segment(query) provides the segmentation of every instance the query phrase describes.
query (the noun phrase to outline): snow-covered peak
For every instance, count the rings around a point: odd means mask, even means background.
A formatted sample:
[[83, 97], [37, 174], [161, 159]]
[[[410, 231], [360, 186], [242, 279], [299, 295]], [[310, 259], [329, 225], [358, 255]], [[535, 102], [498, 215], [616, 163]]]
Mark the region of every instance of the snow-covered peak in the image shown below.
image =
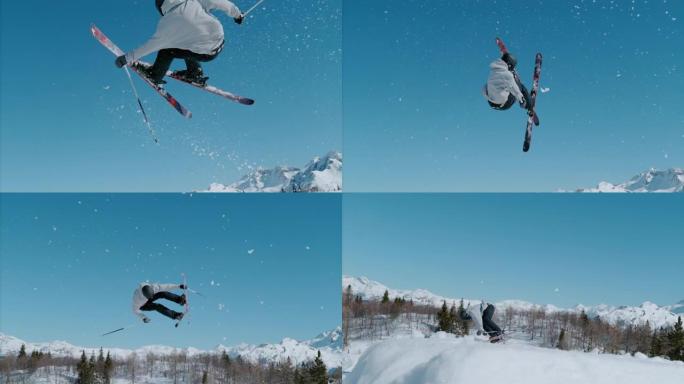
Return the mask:
[[680, 168], [673, 168], [665, 170], [657, 170], [652, 168], [635, 176], [628, 181], [618, 184], [613, 184], [605, 181], [601, 182], [594, 188], [578, 189], [577, 192], [684, 192], [684, 170]]
[[[319, 350], [327, 367], [332, 369], [341, 366], [342, 344], [342, 332], [340, 327], [333, 330], [322, 333], [310, 340], [298, 341], [287, 337], [277, 344], [248, 345], [244, 343], [231, 347], [220, 345], [213, 350], [202, 350], [191, 347], [181, 349], [167, 346], [153, 345], [141, 347], [136, 349], [104, 348], [105, 352], [110, 352], [114, 358], [125, 359], [133, 353], [140, 357], [152, 354], [163, 356], [178, 353], [186, 353], [189, 357], [207, 353], [220, 353], [224, 351], [233, 357], [239, 356], [249, 361], [263, 363], [285, 361], [289, 358], [294, 365], [314, 359]], [[84, 350], [87, 355], [99, 354], [99, 348], [84, 347], [76, 346], [63, 341], [56, 341], [44, 343], [31, 343], [12, 336], [0, 333], [0, 357], [9, 353], [16, 354], [24, 344], [28, 354], [35, 350], [50, 353], [54, 356], [68, 356], [78, 358]]]
[[[542, 310], [548, 313], [564, 311], [565, 312], [579, 313], [583, 310], [590, 316], [594, 317], [598, 316], [605, 321], [614, 324], [624, 324], [643, 325], [648, 321], [649, 325], [654, 328], [671, 325], [676, 322], [678, 315], [673, 310], [684, 312], [684, 302], [669, 306], [660, 306], [651, 302], [645, 302], [638, 307], [601, 305], [591, 306], [578, 305], [573, 308], [560, 308], [550, 304], [541, 305], [519, 300], [505, 300], [493, 304], [499, 309], [512, 308], [518, 310], [529, 310], [533, 309]], [[351, 286], [353, 295], [359, 295], [366, 299], [380, 299], [387, 290], [391, 299], [401, 297], [410, 300], [417, 304], [428, 305], [439, 307], [446, 301], [448, 305], [454, 303], [458, 304], [461, 298], [446, 297], [435, 294], [423, 289], [409, 290], [403, 290], [391, 289], [380, 283], [364, 277], [343, 276], [342, 286], [345, 293], [348, 286]], [[472, 304], [479, 304], [482, 300], [476, 299], [464, 299], [464, 305]]]
[[271, 169], [258, 169], [244, 176], [238, 181], [227, 186], [216, 183], [212, 183], [209, 188], [209, 192], [281, 192], [290, 182], [295, 175], [300, 172], [299, 168], [278, 166]]
[[342, 190], [342, 154], [334, 150], [324, 156], [313, 158], [303, 169], [287, 166], [279, 166], [269, 169], [258, 169], [244, 176], [238, 181], [228, 185], [217, 183], [212, 183], [206, 192], [336, 192]]

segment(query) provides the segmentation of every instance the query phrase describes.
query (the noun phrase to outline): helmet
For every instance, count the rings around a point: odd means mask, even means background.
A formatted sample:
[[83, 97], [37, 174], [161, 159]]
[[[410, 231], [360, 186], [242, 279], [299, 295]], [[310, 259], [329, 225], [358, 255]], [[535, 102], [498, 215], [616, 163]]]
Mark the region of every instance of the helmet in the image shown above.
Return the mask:
[[508, 64], [509, 69], [513, 69], [517, 65], [517, 61], [515, 57], [509, 53], [505, 53], [502, 57], [501, 59], [507, 64]]
[[149, 300], [150, 300], [153, 298], [154, 294], [154, 292], [151, 286], [147, 285], [146, 285], [142, 287], [142, 292], [145, 297]]

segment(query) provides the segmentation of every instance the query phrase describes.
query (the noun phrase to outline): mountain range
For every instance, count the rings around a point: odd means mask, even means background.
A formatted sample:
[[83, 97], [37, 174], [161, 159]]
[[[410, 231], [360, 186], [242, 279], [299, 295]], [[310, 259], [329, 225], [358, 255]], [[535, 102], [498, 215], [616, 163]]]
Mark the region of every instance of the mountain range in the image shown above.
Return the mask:
[[684, 169], [680, 168], [672, 168], [664, 170], [657, 170], [652, 168], [633, 177], [628, 181], [617, 184], [603, 181], [593, 188], [583, 188], [575, 190], [575, 192], [670, 192], [684, 192]]
[[[266, 363], [284, 361], [289, 359], [295, 364], [313, 360], [319, 350], [327, 367], [332, 368], [341, 366], [342, 344], [342, 331], [340, 327], [333, 330], [322, 333], [310, 340], [300, 341], [289, 338], [283, 339], [280, 343], [255, 345], [241, 344], [231, 347], [219, 345], [212, 350], [201, 350], [193, 347], [183, 348], [177, 348], [159, 345], [144, 346], [136, 349], [110, 348], [103, 348], [105, 352], [109, 351], [114, 358], [124, 359], [134, 353], [139, 356], [144, 356], [151, 353], [158, 355], [168, 355], [176, 353], [185, 353], [190, 356], [202, 354], [219, 354], [224, 351], [231, 357], [241, 356], [242, 358], [255, 363]], [[28, 354], [35, 350], [50, 353], [54, 356], [73, 357], [78, 358], [84, 350], [87, 355], [99, 353], [99, 347], [88, 347], [76, 346], [64, 341], [57, 341], [37, 343], [25, 341], [12, 336], [0, 333], [0, 356], [17, 353], [24, 344]]]
[[236, 182], [226, 185], [218, 183], [212, 183], [206, 192], [337, 192], [342, 190], [342, 154], [334, 150], [323, 156], [314, 158], [302, 168], [287, 166], [278, 166], [268, 169], [260, 168], [244, 176]]

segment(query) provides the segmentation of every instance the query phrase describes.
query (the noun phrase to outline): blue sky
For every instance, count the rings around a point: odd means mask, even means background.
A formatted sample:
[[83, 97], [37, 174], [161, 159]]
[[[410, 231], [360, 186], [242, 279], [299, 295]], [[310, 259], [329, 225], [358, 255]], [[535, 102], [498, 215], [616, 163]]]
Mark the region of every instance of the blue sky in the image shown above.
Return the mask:
[[[684, 14], [684, 2], [670, 0], [598, 1], [527, 1], [507, 0], [487, 1], [352, 0], [344, 2], [343, 74], [344, 78], [345, 190], [350, 191], [551, 191], [594, 186], [601, 180], [621, 182], [650, 167], [663, 168], [684, 166], [684, 110], [681, 106], [684, 84], [682, 45]], [[518, 59], [521, 77], [528, 85], [531, 81], [534, 56], [538, 50], [545, 55], [540, 86], [551, 90], [539, 95], [537, 106], [542, 125], [534, 131], [531, 153], [521, 152], [526, 116], [519, 107], [505, 112], [491, 110], [480, 92], [488, 74], [488, 64], [500, 54], [494, 39], [500, 35]]]
[[[1, 6], [1, 139], [0, 172], [3, 176], [0, 189], [4, 191], [189, 191], [207, 187], [213, 181], [229, 183], [248, 172], [250, 166], [272, 167], [277, 164], [302, 166], [313, 157], [341, 147], [341, 1], [294, 0], [286, 2], [267, 0], [239, 26], [224, 14], [218, 14], [227, 35], [226, 48], [217, 59], [205, 65], [210, 82], [227, 90], [256, 99], [255, 106], [245, 107], [180, 83], [168, 83], [168, 90], [195, 114], [191, 120], [184, 119], [140, 80], [135, 81], [162, 144], [154, 145], [139, 114], [125, 74], [114, 67], [112, 54], [90, 36], [89, 25], [95, 23], [124, 50], [131, 50], [142, 44], [153, 34], [159, 16], [151, 0], [126, 2], [73, 0], [64, 2], [2, 1]], [[246, 10], [256, 2], [239, 0], [235, 4]], [[182, 69], [182, 62], [173, 65]]]
[[[0, 331], [30, 341], [65, 340], [76, 345], [131, 347], [154, 344], [187, 347], [212, 348], [219, 344], [279, 342], [282, 338], [309, 339], [340, 324], [341, 222], [341, 195], [212, 195], [66, 194], [14, 195], [2, 194], [1, 198]], [[133, 289], [142, 281], [179, 282], [182, 272], [187, 273], [189, 286], [204, 294], [206, 299], [192, 294], [189, 322], [175, 330], [171, 321], [154, 312], [150, 325], [141, 323], [130, 310]], [[139, 324], [132, 329], [102, 338], [101, 333], [131, 324]]]
[[647, 300], [662, 305], [669, 305], [684, 299], [681, 284], [684, 260], [681, 256], [681, 214], [684, 210], [684, 197], [680, 194], [639, 195], [553, 194], [346, 194], [343, 203], [343, 272], [348, 275], [369, 277], [393, 288], [410, 289], [422, 288], [449, 297], [490, 300], [520, 299], [542, 304], [548, 303], [562, 306], [606, 304], [617, 305], [638, 305]]

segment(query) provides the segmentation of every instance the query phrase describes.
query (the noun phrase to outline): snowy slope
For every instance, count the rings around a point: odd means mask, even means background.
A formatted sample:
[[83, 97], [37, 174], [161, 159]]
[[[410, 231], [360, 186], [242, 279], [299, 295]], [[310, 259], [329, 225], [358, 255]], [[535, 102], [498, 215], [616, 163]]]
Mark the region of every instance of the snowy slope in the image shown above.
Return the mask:
[[[605, 305], [591, 306], [578, 305], [573, 308], [560, 308], [553, 305], [541, 305], [519, 300], [506, 300], [493, 304], [500, 309], [510, 307], [521, 310], [538, 309], [543, 309], [548, 313], [562, 311], [579, 313], [583, 310], [590, 316], [599, 316], [604, 320], [614, 324], [621, 323], [639, 325], [648, 322], [653, 327], [672, 325], [677, 322], [677, 314], [672, 312], [673, 308], [684, 312], [684, 303], [677, 304], [672, 306], [659, 306], [650, 302], [646, 302], [637, 307], [623, 306], [618, 307]], [[354, 294], [368, 299], [381, 298], [386, 289], [391, 298], [402, 297], [408, 300], [413, 300], [415, 304], [429, 305], [440, 307], [445, 299], [448, 304], [460, 302], [460, 298], [450, 298], [434, 294], [424, 289], [410, 290], [400, 290], [392, 289], [380, 283], [364, 277], [357, 277], [343, 276], [343, 287], [345, 291], [350, 284]], [[479, 304], [481, 300], [464, 299], [464, 304], [472, 303]]]
[[661, 171], [652, 168], [647, 171], [638, 174], [628, 181], [618, 184], [603, 181], [594, 188], [579, 189], [575, 192], [684, 192], [684, 169], [678, 168], [673, 168]]
[[521, 343], [492, 344], [478, 340], [474, 337], [458, 338], [442, 333], [438, 333], [430, 338], [391, 339], [371, 346], [361, 357], [352, 372], [345, 376], [344, 384], [420, 384], [429, 383], [452, 384], [493, 383], [522, 384], [577, 384], [581, 383], [610, 384], [678, 383], [684, 378], [684, 362], [673, 362], [659, 358], [648, 358], [643, 355], [607, 355], [541, 348]]
[[[294, 364], [312, 360], [320, 349], [324, 361], [329, 368], [341, 366], [342, 335], [341, 327], [331, 331], [325, 332], [310, 340], [298, 341], [287, 338], [277, 344], [263, 344], [258, 346], [245, 344], [232, 347], [219, 346], [213, 350], [205, 351], [190, 347], [182, 349], [165, 346], [147, 346], [132, 350], [128, 349], [110, 348], [104, 349], [111, 353], [113, 357], [123, 359], [129, 356], [134, 352], [139, 356], [144, 356], [150, 353], [157, 355], [165, 355], [184, 352], [190, 356], [206, 353], [220, 353], [224, 351], [233, 357], [240, 355], [244, 359], [254, 362], [266, 363], [270, 362], [285, 361], [288, 357]], [[93, 348], [75, 346], [63, 341], [56, 341], [44, 343], [34, 343], [26, 342], [18, 338], [0, 333], [0, 356], [10, 353], [15, 354], [20, 350], [22, 344], [25, 344], [28, 353], [34, 350], [50, 353], [54, 356], [65, 356], [80, 357], [82, 351], [89, 355], [99, 353], [99, 347]]]
[[279, 166], [271, 169], [258, 169], [244, 176], [237, 182], [227, 185], [216, 183], [211, 184], [207, 192], [334, 192], [342, 190], [342, 153], [332, 151], [322, 157], [316, 157], [306, 165], [303, 169]]

